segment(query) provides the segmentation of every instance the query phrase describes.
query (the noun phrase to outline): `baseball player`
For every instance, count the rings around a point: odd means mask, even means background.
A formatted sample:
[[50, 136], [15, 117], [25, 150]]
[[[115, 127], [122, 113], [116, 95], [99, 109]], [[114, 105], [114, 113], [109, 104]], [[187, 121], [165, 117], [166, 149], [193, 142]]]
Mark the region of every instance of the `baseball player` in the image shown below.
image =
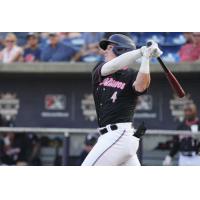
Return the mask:
[[[173, 145], [171, 149], [170, 150], [169, 155], [166, 156], [164, 162], [163, 160], [163, 165], [172, 165], [172, 160], [175, 155], [179, 152], [179, 156], [178, 165], [181, 166], [200, 166], [200, 142], [194, 136], [190, 135], [179, 135], [181, 136], [176, 136], [173, 141]], [[197, 113], [197, 109], [195, 104], [186, 104], [184, 110], [185, 118], [183, 122], [178, 125], [177, 130], [187, 130], [193, 132], [198, 132], [200, 129], [200, 121], [198, 118]]]
[[[100, 137], [92, 150], [88, 155], [82, 164], [82, 166], [101, 166], [140, 165], [139, 161], [136, 154], [139, 144], [139, 136], [133, 136], [134, 132], [134, 128], [132, 126], [132, 120], [137, 101], [138, 96], [144, 94], [149, 86], [150, 82], [150, 71], [149, 62], [151, 57], [159, 57], [162, 53], [158, 47], [157, 43], [152, 41], [152, 45], [149, 47], [144, 46], [136, 50], [136, 47], [133, 41], [127, 36], [120, 34], [115, 34], [110, 36], [108, 40], [102, 40], [99, 45], [104, 54], [105, 61], [97, 64], [92, 72], [92, 80], [93, 94], [97, 113]], [[138, 74], [128, 66], [132, 65], [139, 58], [141, 58], [141, 64]]]

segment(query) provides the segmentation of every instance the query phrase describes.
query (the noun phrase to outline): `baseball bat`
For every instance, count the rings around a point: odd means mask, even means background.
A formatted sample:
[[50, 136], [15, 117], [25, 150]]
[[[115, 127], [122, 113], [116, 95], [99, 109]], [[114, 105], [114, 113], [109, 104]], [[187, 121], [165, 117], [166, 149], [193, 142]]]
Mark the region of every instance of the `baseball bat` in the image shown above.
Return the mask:
[[171, 86], [173, 90], [177, 95], [177, 96], [181, 98], [185, 96], [185, 92], [177, 79], [174, 75], [167, 67], [160, 57], [157, 57], [157, 59], [161, 66], [164, 71], [169, 83], [170, 83]]
[[[185, 92], [177, 79], [171, 71], [170, 71], [162, 60], [161, 57], [157, 57], [157, 59], [159, 63], [164, 71], [167, 79], [168, 79], [168, 81], [170, 84], [173, 90], [178, 96], [179, 97], [181, 98], [185, 96]], [[148, 41], [147, 46], [151, 46], [152, 44], [153, 43], [149, 42]]]

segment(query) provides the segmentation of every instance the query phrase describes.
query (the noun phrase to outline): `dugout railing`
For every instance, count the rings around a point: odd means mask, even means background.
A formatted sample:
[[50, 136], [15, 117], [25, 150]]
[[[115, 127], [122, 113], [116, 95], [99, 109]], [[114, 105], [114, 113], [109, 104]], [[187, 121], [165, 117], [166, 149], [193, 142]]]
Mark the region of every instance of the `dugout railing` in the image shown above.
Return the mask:
[[[62, 161], [62, 164], [65, 166], [69, 165], [69, 157], [70, 139], [72, 135], [79, 134], [86, 134], [93, 133], [97, 132], [97, 129], [93, 129], [87, 128], [88, 129], [74, 128], [39, 128], [9, 127], [0, 127], [0, 134], [8, 132], [19, 133], [33, 133], [41, 135], [46, 134], [44, 135], [59, 134], [63, 136]], [[183, 131], [171, 130], [147, 130], [146, 134], [143, 138], [140, 143], [140, 148], [138, 153], [141, 163], [143, 163], [144, 149], [145, 149], [144, 144], [144, 140], [148, 140], [145, 143], [148, 143], [148, 141], [151, 136], [155, 139], [161, 137], [166, 137], [178, 135], [190, 135], [199, 137], [200, 136], [200, 132]]]

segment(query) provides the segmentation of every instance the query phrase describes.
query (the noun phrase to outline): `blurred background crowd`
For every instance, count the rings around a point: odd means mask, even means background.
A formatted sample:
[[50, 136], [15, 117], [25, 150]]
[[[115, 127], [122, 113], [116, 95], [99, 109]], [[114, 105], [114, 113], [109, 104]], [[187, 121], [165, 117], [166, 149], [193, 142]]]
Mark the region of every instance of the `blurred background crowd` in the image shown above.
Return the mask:
[[[12, 32], [14, 33], [0, 32], [0, 62], [4, 63], [23, 62], [70, 62], [97, 62], [101, 60], [102, 56], [97, 43], [103, 38], [107, 38], [114, 33], [108, 32], [55, 32]], [[135, 41], [138, 47], [144, 45], [150, 39], [152, 39], [159, 43], [160, 46], [164, 53], [163, 58], [164, 61], [173, 63], [197, 61], [200, 59], [200, 33], [194, 32], [196, 33], [168, 32], [127, 32], [122, 34], [130, 36]], [[156, 62], [155, 58], [152, 62]]]

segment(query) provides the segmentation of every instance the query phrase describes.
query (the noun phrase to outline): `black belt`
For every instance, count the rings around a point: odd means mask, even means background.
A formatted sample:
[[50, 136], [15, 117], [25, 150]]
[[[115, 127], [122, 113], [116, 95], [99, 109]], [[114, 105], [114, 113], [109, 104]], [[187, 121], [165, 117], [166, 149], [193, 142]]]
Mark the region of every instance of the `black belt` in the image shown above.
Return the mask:
[[[101, 135], [103, 135], [107, 133], [108, 131], [108, 129], [106, 128], [102, 128], [104, 129], [100, 129], [99, 131]], [[118, 129], [118, 126], [115, 124], [111, 125], [110, 124], [110, 129], [113, 131]]]
[[[135, 133], [132, 135], [138, 138], [140, 138], [144, 135], [146, 131], [146, 126], [145, 128], [144, 122], [142, 122]], [[103, 135], [107, 133], [108, 133], [108, 129], [106, 127], [99, 130], [99, 131], [101, 135]], [[110, 129], [113, 131], [118, 129], [118, 126], [116, 124], [112, 124], [111, 126], [110, 124]]]

